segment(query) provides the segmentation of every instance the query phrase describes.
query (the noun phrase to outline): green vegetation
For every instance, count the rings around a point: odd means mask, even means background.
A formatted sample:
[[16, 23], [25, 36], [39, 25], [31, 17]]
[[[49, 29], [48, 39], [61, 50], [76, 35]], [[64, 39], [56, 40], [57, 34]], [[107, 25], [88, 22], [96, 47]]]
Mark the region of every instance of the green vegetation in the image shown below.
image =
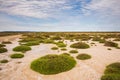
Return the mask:
[[0, 63], [8, 63], [8, 60], [6, 59], [4, 59], [0, 61]]
[[118, 47], [118, 44], [114, 42], [108, 41], [106, 41], [104, 45], [106, 46], [113, 47]]
[[7, 45], [1, 44], [0, 43], [0, 47], [5, 47]]
[[91, 56], [87, 54], [79, 54], [76, 58], [80, 60], [86, 60], [91, 58]]
[[74, 67], [75, 67], [76, 63], [76, 62], [73, 57], [66, 55], [60, 54], [62, 55], [50, 54], [52, 55], [47, 55], [39, 58], [35, 60], [32, 62], [30, 68], [31, 66], [31, 69], [42, 74], [48, 75], [55, 74], [56, 74], [70, 70]]
[[59, 47], [66, 47], [66, 44], [58, 42], [58, 43], [55, 44]]
[[49, 44], [50, 43], [54, 43], [54, 40], [49, 39], [45, 39], [44, 42], [44, 43]]
[[7, 41], [3, 41], [2, 44], [11, 44], [13, 42]]
[[0, 53], [3, 53], [8, 51], [6, 48], [0, 47]]
[[120, 62], [115, 62], [117, 63], [113, 63], [107, 66], [104, 72], [104, 74], [101, 78], [101, 80], [119, 80], [120, 78]]
[[107, 48], [109, 50], [113, 50], [111, 48]]
[[14, 48], [13, 47], [13, 51], [24, 52], [31, 50], [31, 48], [30, 47], [25, 45], [20, 45], [22, 46], [18, 46]]
[[70, 50], [69, 53], [78, 53], [78, 51], [76, 50]]
[[72, 48], [82, 49], [86, 49], [90, 47], [88, 44], [81, 42], [77, 42], [79, 43], [75, 43], [69, 46]]
[[61, 37], [59, 36], [55, 36], [50, 39], [54, 40], [61, 40]]
[[24, 56], [25, 55], [20, 53], [17, 53], [13, 54], [9, 57], [14, 58], [23, 58]]
[[62, 53], [62, 55], [66, 55], [70, 56], [70, 54], [68, 53]]
[[64, 51], [68, 50], [65, 48], [60, 49], [63, 51]]
[[37, 41], [30, 41], [25, 44], [24, 45], [30, 46], [39, 45], [39, 42]]
[[53, 47], [50, 49], [54, 50], [58, 50], [58, 47]]

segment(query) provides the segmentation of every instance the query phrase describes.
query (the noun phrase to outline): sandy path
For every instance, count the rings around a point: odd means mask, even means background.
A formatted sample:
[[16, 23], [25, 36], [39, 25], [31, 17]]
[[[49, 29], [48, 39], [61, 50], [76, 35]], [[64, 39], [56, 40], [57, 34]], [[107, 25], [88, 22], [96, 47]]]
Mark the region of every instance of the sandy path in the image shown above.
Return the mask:
[[[100, 80], [101, 75], [102, 75], [106, 65], [107, 65], [114, 62], [120, 62], [120, 49], [110, 48], [113, 50], [107, 50], [107, 47], [103, 46], [104, 45], [96, 42], [95, 42], [97, 46], [91, 46], [91, 48], [87, 49], [78, 49], [79, 53], [86, 53], [91, 55], [92, 57], [91, 59], [83, 61], [79, 60], [76, 59], [77, 63], [76, 67], [69, 71], [54, 75], [43, 75], [33, 71], [33, 70], [30, 69], [30, 65], [31, 61], [32, 61], [37, 58], [44, 55], [49, 54], [55, 53], [58, 54], [65, 52], [67, 52], [70, 50], [72, 50], [69, 46], [72, 43], [69, 41], [67, 41], [68, 46], [67, 47], [68, 50], [68, 51], [63, 51], [62, 51], [58, 53], [57, 49], [56, 51], [51, 50], [51, 47], [56, 46], [52, 44], [41, 44], [37, 46], [32, 46], [32, 50], [25, 53], [25, 57], [21, 59], [13, 59], [9, 58], [9, 55], [13, 53], [12, 48], [18, 45], [18, 42], [16, 41], [20, 40], [17, 38], [13, 40], [13, 44], [8, 44], [6, 47], [9, 51], [3, 54], [0, 54], [0, 59], [8, 59], [10, 62], [6, 64], [0, 64], [0, 68], [2, 68], [2, 70], [0, 70], [0, 80]], [[76, 54], [70, 54], [75, 57], [78, 55]], [[119, 43], [120, 46], [120, 42], [116, 42]], [[22, 63], [17, 63], [20, 62]], [[89, 43], [91, 43], [90, 41]]]

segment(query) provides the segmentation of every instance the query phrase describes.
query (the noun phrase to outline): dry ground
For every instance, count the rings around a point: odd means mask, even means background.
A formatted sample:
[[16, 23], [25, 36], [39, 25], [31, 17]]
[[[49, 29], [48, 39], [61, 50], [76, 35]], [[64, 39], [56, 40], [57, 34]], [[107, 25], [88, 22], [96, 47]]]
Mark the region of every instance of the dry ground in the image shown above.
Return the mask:
[[[7, 39], [12, 41], [12, 44], [7, 44], [6, 48], [8, 49], [8, 52], [0, 54], [0, 60], [4, 59], [8, 59], [9, 61], [8, 63], [4, 64], [0, 64], [0, 68], [3, 70], [0, 70], [0, 80], [100, 80], [100, 78], [102, 75], [106, 66], [107, 65], [114, 62], [120, 62], [120, 49], [112, 48], [111, 49], [113, 50], [107, 50], [108, 47], [103, 46], [103, 44], [96, 42], [95, 42], [97, 46], [92, 46], [88, 49], [78, 49], [79, 53], [86, 53], [91, 55], [92, 57], [91, 59], [82, 61], [83, 60], [77, 60], [77, 64], [76, 67], [69, 71], [61, 73], [54, 75], [42, 75], [30, 69], [30, 65], [31, 61], [32, 61], [37, 58], [44, 55], [49, 54], [60, 54], [64, 52], [67, 52], [73, 48], [70, 48], [69, 46], [70, 44], [75, 42], [73, 42], [67, 41], [68, 46], [67, 47], [67, 51], [61, 51], [55, 50], [57, 51], [51, 50], [51, 47], [56, 46], [53, 44], [41, 44], [37, 46], [32, 46], [32, 50], [25, 53], [25, 57], [21, 59], [12, 59], [8, 56], [11, 56], [9, 55], [15, 52], [11, 50], [13, 48], [18, 45], [19, 45], [18, 42], [20, 35], [19, 36], [5, 37], [0, 38], [0, 41], [6, 40]], [[70, 54], [75, 57], [78, 55], [76, 54]], [[90, 40], [88, 44], [92, 43], [91, 42]], [[120, 42], [117, 42], [119, 45], [120, 46]]]

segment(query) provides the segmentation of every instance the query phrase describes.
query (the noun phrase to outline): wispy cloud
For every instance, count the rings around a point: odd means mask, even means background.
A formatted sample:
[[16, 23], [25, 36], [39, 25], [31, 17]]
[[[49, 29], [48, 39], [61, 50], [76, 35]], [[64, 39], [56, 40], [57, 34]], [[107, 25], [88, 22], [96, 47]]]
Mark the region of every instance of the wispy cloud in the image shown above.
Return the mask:
[[[117, 28], [114, 30], [120, 30], [120, 28], [118, 28], [120, 25], [120, 6], [119, 0], [0, 0], [0, 16], [1, 14], [1, 13], [5, 15], [0, 17], [0, 30], [1, 28], [5, 30], [4, 26], [8, 27], [15, 26], [12, 28], [19, 26], [19, 29], [25, 29], [22, 27], [25, 27], [28, 31], [30, 26], [31, 30], [35, 30], [33, 29], [40, 30], [38, 29], [46, 30], [50, 28], [54, 28], [53, 30], [57, 29], [60, 30], [80, 30], [84, 29], [83, 30], [87, 29], [92, 30], [93, 28], [97, 30], [102, 28], [106, 29], [106, 30], [110, 28], [112, 30], [114, 29], [112, 28]], [[6, 14], [11, 16], [15, 16], [18, 18], [11, 19], [14, 17], [6, 17], [5, 18]], [[19, 22], [19, 19], [23, 19], [21, 20]], [[115, 25], [117, 27], [114, 27]], [[107, 28], [104, 28], [105, 27]]]

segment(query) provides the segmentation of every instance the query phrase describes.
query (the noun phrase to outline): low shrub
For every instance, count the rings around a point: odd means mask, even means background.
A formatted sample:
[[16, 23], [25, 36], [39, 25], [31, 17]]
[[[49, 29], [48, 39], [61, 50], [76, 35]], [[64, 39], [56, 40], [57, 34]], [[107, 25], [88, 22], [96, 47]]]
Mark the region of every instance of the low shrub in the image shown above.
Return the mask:
[[20, 53], [17, 53], [13, 54], [9, 57], [14, 58], [23, 58], [24, 56], [25, 55]]
[[93, 37], [92, 41], [100, 41], [102, 39], [99, 37]]
[[0, 61], [0, 63], [8, 63], [8, 60], [6, 59], [4, 59]]
[[109, 50], [113, 50], [111, 48], [107, 48]]
[[100, 38], [99, 43], [105, 43], [107, 41], [105, 39], [101, 39]]
[[1, 44], [0, 43], [0, 47], [5, 47], [7, 45]]
[[62, 55], [66, 55], [70, 56], [70, 54], [68, 53], [62, 53]]
[[31, 50], [31, 48], [30, 47], [25, 45], [20, 45], [22, 46], [18, 46], [14, 48], [13, 47], [13, 51], [24, 52]]
[[2, 44], [11, 44], [13, 42], [7, 41], [3, 41]]
[[112, 41], [120, 41], [120, 38], [117, 38]]
[[25, 44], [24, 45], [30, 46], [39, 45], [39, 42], [37, 41], [30, 41]]
[[62, 43], [57, 43], [56, 45], [59, 47], [66, 47], [66, 44]]
[[58, 50], [58, 47], [53, 47], [50, 49], [54, 50]]
[[68, 50], [65, 48], [60, 49], [63, 51], [64, 51]]
[[70, 70], [74, 67], [75, 67], [76, 63], [76, 62], [73, 57], [66, 55], [62, 55], [50, 54], [52, 55], [47, 55], [39, 58], [33, 61], [32, 62], [30, 68], [31, 66], [31, 69], [42, 74], [48, 75], [55, 74], [56, 74]]
[[101, 78], [101, 80], [119, 80], [120, 78], [120, 62], [115, 62], [117, 63], [113, 63], [107, 66], [104, 72], [104, 74]]
[[104, 45], [106, 46], [113, 47], [118, 47], [118, 44], [114, 42], [108, 41], [106, 41]]
[[54, 41], [50, 39], [46, 39], [45, 38], [44, 43], [49, 44], [50, 43], [54, 43]]
[[55, 36], [50, 39], [54, 40], [61, 40], [61, 37], [59, 36]]
[[88, 44], [81, 42], [77, 42], [79, 43], [75, 43], [69, 46], [72, 48], [82, 49], [86, 49], [90, 47]]
[[87, 54], [79, 54], [76, 58], [80, 60], [84, 60], [92, 58], [91, 57], [91, 56]]
[[0, 47], [0, 53], [3, 53], [8, 51], [6, 48]]
[[76, 50], [70, 50], [69, 53], [78, 53], [78, 51]]

